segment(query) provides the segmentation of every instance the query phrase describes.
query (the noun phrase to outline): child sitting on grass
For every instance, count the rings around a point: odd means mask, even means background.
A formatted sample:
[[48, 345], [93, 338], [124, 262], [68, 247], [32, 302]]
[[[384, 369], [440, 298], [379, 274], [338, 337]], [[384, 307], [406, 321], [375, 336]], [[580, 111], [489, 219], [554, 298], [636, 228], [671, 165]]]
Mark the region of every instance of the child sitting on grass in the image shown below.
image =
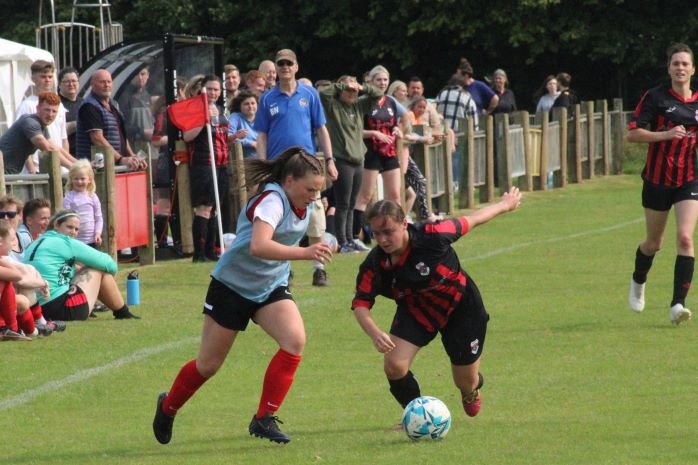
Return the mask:
[[0, 335], [3, 340], [31, 340], [31, 336], [50, 335], [54, 330], [49, 324], [35, 324], [30, 302], [26, 296], [16, 293], [15, 286], [35, 288], [43, 294], [48, 294], [48, 287], [45, 280], [33, 269], [23, 269], [23, 265], [14, 263], [8, 256], [16, 239], [14, 228], [5, 221], [0, 221]]
[[[23, 264], [23, 249], [21, 248], [19, 231], [22, 214], [23, 202], [11, 195], [0, 196], [0, 222], [3, 222], [14, 229], [15, 234], [12, 240], [12, 249], [6, 260], [27, 278], [22, 281], [29, 281], [43, 285], [44, 281], [33, 266]], [[35, 286], [25, 287], [15, 284], [15, 292], [18, 297], [17, 304], [19, 313], [23, 313], [27, 307], [31, 312], [39, 332], [62, 331], [66, 328], [65, 322], [59, 321], [48, 322], [44, 317], [42, 308], [38, 301]], [[30, 204], [39, 205], [43, 202], [29, 201]]]

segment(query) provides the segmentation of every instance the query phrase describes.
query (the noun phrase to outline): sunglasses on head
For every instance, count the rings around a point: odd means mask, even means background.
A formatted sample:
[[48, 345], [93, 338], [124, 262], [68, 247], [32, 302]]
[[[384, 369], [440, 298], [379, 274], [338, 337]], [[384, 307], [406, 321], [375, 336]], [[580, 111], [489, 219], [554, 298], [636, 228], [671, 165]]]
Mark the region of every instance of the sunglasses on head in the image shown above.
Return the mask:
[[0, 219], [6, 219], [4, 218], [12, 219], [16, 217], [17, 213], [16, 211], [0, 211]]
[[294, 65], [294, 64], [292, 61], [288, 60], [280, 60], [276, 62], [276, 65], [280, 67], [290, 67]]

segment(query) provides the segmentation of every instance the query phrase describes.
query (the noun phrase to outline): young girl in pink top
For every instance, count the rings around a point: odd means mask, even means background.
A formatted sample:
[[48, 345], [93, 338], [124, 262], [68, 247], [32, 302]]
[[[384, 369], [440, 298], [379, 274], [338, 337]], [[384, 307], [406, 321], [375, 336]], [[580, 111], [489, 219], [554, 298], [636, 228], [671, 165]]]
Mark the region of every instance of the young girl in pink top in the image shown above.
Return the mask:
[[102, 237], [103, 221], [100, 201], [95, 192], [94, 174], [90, 163], [86, 160], [77, 160], [70, 169], [66, 189], [66, 194], [63, 203], [63, 208], [76, 211], [80, 218], [80, 229], [77, 239], [94, 247], [99, 247], [102, 243]]

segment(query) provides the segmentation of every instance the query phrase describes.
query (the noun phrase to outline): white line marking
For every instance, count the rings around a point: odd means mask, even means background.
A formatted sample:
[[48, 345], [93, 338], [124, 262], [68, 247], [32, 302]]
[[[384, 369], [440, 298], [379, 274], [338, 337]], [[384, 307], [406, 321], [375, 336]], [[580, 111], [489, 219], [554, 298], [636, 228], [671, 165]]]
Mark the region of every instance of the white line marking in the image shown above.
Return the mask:
[[199, 341], [201, 337], [190, 337], [176, 341], [140, 350], [129, 355], [115, 360], [104, 365], [79, 371], [63, 379], [48, 382], [36, 388], [27, 390], [20, 394], [12, 397], [6, 398], [0, 401], [0, 411], [8, 410], [26, 403], [44, 394], [53, 393], [57, 390], [76, 383], [83, 381], [107, 371], [141, 360], [165, 351], [180, 347], [180, 346], [194, 342]]
[[644, 221], [644, 217], [642, 217], [637, 219], [628, 221], [610, 226], [593, 230], [584, 231], [562, 236], [553, 237], [541, 240], [520, 243], [507, 247], [498, 249], [478, 255], [469, 257], [465, 260], [460, 261], [470, 261], [483, 259], [502, 254], [511, 252], [528, 247], [541, 244], [553, 243], [576, 238], [612, 231], [618, 229]]

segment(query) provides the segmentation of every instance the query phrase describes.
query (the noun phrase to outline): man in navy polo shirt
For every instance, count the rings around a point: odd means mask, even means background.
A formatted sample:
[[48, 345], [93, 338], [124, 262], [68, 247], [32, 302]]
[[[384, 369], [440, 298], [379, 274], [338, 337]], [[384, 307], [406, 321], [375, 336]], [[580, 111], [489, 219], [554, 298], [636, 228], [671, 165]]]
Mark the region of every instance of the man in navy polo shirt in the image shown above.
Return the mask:
[[139, 160], [135, 155], [126, 137], [125, 120], [117, 104], [112, 98], [112, 77], [110, 71], [103, 69], [99, 69], [92, 75], [90, 80], [91, 88], [90, 94], [84, 99], [78, 111], [76, 135], [76, 146], [77, 158], [91, 159], [91, 145], [103, 147], [112, 147], [115, 155], [115, 163], [127, 166], [133, 170], [147, 168], [146, 160]]
[[[326, 120], [319, 96], [315, 88], [298, 83], [296, 79], [298, 64], [295, 53], [287, 48], [277, 52], [275, 61], [278, 83], [260, 97], [259, 107], [253, 128], [258, 132], [257, 153], [259, 158], [273, 160], [291, 146], [301, 146], [309, 154], [316, 154], [315, 136], [327, 163], [327, 172], [332, 180], [337, 180], [337, 170], [334, 162], [329, 134], [325, 126]], [[324, 208], [318, 198], [312, 211], [307, 234], [311, 244], [321, 241], [326, 228]], [[327, 286], [326, 272], [322, 263], [314, 261], [313, 286]]]

